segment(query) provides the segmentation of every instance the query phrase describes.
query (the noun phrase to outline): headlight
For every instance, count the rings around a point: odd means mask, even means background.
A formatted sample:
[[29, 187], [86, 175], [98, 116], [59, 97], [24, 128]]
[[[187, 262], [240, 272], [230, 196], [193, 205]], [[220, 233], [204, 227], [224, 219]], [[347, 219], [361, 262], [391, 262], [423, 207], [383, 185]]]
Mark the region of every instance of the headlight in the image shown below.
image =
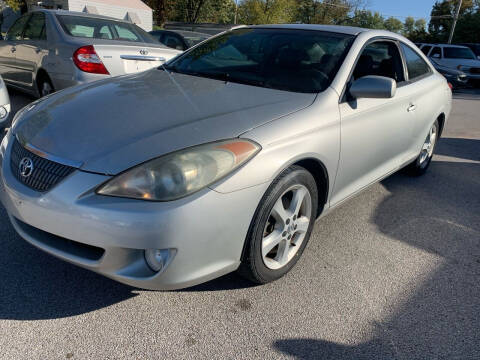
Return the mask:
[[0, 106], [0, 120], [2, 120], [7, 117], [9, 113], [8, 109], [4, 106]]
[[206, 187], [224, 177], [256, 155], [261, 148], [257, 143], [243, 139], [233, 139], [193, 147], [162, 156], [132, 168], [108, 181], [97, 189], [97, 194], [157, 201], [168, 201], [182, 198]]

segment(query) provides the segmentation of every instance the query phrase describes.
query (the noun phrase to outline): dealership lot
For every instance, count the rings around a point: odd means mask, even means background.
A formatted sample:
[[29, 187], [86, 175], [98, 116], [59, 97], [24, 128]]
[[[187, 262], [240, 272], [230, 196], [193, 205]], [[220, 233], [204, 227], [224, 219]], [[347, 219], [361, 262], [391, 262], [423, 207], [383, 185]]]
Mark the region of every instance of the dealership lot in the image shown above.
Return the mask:
[[[113, 359], [208, 358], [260, 359], [271, 358], [327, 359], [339, 358], [354, 359], [477, 358], [480, 351], [480, 146], [480, 91], [464, 91], [455, 95], [453, 113], [437, 149], [433, 164], [425, 176], [417, 179], [399, 173], [368, 189], [318, 222], [304, 255], [292, 272], [278, 281], [264, 286], [252, 286], [234, 274], [193, 288], [172, 292], [153, 292], [134, 289], [57, 260], [30, 246], [13, 231], [4, 210], [0, 209], [0, 231], [3, 250], [0, 255], [1, 280], [0, 285], [0, 358], [61, 359], [109, 358]], [[12, 103], [16, 111], [32, 99], [11, 91]]]

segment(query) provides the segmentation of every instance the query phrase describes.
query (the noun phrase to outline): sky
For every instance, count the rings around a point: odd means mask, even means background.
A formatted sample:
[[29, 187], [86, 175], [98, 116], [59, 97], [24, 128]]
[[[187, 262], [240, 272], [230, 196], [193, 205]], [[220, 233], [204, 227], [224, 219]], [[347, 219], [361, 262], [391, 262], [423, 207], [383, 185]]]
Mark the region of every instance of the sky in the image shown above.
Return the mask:
[[416, 18], [424, 18], [428, 21], [432, 7], [436, 0], [368, 0], [367, 10], [377, 11], [386, 17], [393, 15], [399, 16], [398, 19], [401, 20], [408, 16], [412, 16]]

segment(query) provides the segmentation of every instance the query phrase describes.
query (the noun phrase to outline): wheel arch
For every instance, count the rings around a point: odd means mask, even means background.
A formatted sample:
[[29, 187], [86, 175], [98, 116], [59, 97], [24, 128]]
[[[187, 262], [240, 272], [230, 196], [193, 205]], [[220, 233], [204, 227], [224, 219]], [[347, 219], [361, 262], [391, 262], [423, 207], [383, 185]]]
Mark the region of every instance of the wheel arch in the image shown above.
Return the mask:
[[302, 167], [312, 174], [314, 178], [317, 185], [318, 195], [318, 200], [317, 217], [319, 217], [323, 210], [326, 204], [328, 199], [329, 189], [329, 179], [328, 172], [324, 164], [320, 160], [310, 157], [299, 160], [288, 166], [296, 165]]
[[441, 137], [443, 132], [444, 127], [446, 118], [445, 114], [442, 111], [437, 118], [440, 127], [439, 132], [439, 137]]
[[53, 85], [52, 80], [47, 71], [42, 67], [40, 68], [38, 68], [36, 74], [35, 79], [35, 83], [37, 91], [40, 93], [41, 90], [39, 86], [40, 86], [40, 82], [41, 80], [46, 78], [49, 79], [51, 84]]

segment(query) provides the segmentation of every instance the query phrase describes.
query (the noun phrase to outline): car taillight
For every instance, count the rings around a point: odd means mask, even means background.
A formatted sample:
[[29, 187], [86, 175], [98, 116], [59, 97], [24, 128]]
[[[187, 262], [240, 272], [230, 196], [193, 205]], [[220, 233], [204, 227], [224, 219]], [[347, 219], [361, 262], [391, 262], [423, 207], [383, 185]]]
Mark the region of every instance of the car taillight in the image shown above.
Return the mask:
[[453, 85], [449, 82], [448, 81], [448, 85], [451, 90], [453, 90]]
[[98, 55], [95, 51], [93, 45], [89, 45], [77, 49], [73, 55], [73, 60], [76, 66], [81, 70], [89, 73], [104, 74], [109, 75], [109, 73]]

